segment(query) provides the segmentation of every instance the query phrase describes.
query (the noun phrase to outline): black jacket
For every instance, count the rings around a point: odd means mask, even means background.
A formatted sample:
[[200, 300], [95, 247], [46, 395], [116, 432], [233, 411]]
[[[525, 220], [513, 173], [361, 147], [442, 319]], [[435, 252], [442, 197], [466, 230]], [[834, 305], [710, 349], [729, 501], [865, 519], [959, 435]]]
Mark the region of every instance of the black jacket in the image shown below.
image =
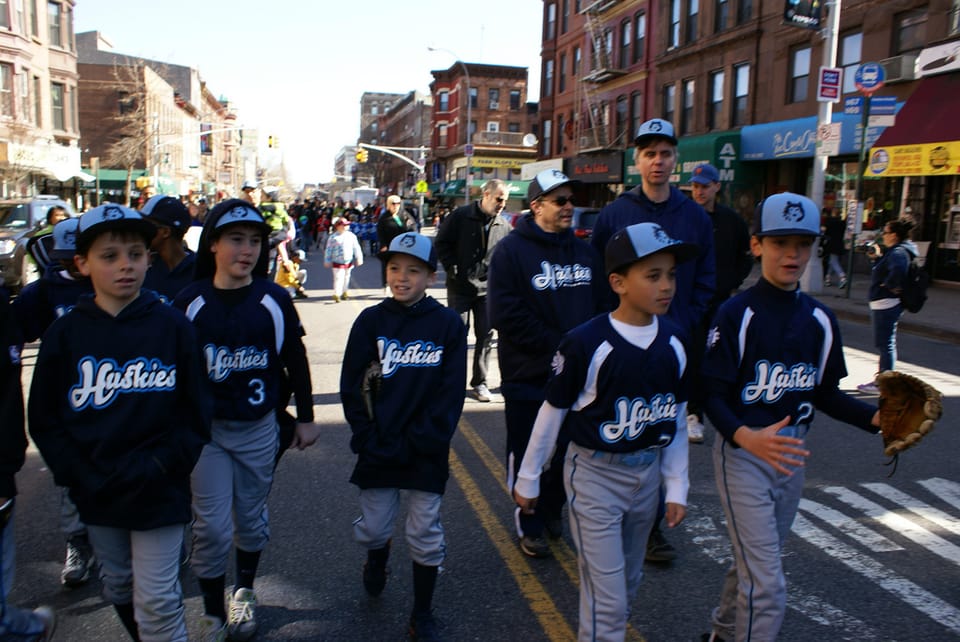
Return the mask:
[[0, 347], [3, 351], [0, 355], [0, 497], [10, 498], [16, 495], [15, 476], [24, 463], [27, 443], [24, 428], [23, 396], [20, 376], [21, 370], [17, 333], [10, 310], [8, 293], [0, 287]]
[[438, 258], [446, 272], [446, 284], [448, 292], [464, 296], [486, 296], [488, 266], [495, 246], [512, 231], [510, 224], [501, 216], [488, 217], [479, 207], [479, 202], [475, 201], [470, 204], [459, 208], [445, 218], [437, 233], [435, 244]]
[[[716, 290], [710, 304], [710, 316], [716, 311], [720, 304], [729, 298], [733, 292], [737, 290], [750, 273], [754, 260], [750, 248], [750, 235], [746, 223], [740, 215], [732, 209], [717, 203], [713, 212], [707, 212], [713, 225], [716, 266]], [[705, 322], [711, 322], [708, 317]]]

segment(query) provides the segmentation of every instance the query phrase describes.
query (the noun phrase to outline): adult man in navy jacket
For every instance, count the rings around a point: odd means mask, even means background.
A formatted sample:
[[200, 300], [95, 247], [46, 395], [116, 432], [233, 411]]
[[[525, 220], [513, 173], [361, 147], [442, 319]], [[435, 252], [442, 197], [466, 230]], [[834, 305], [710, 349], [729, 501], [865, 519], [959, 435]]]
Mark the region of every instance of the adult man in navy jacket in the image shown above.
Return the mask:
[[[649, 222], [659, 224], [671, 238], [698, 245], [701, 251], [696, 259], [676, 266], [676, 293], [667, 315], [679, 325], [684, 333], [684, 341], [689, 344], [708, 309], [716, 284], [716, 271], [712, 222], [701, 206], [670, 185], [670, 178], [676, 168], [678, 143], [671, 122], [654, 117], [641, 125], [635, 139], [634, 163], [641, 177], [641, 185], [623, 193], [600, 211], [592, 236], [592, 243], [602, 256], [607, 242], [614, 233], [634, 223]], [[676, 557], [676, 552], [659, 531], [659, 518], [648, 543], [647, 560], [652, 561], [670, 561]], [[611, 291], [610, 302], [612, 308], [613, 296]]]

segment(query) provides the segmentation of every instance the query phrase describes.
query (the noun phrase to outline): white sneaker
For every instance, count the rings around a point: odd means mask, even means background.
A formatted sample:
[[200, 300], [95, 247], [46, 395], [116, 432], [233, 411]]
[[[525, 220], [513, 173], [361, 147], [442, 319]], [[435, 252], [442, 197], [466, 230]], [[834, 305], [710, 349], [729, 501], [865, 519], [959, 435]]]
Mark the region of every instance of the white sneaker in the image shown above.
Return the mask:
[[227, 627], [220, 618], [210, 615], [203, 615], [200, 620], [200, 636], [199, 638], [200, 642], [225, 642], [227, 638]]
[[491, 402], [491, 394], [488, 388], [485, 384], [480, 384], [474, 387], [474, 395], [477, 400], [481, 402]]
[[251, 639], [257, 630], [257, 623], [255, 617], [255, 611], [257, 600], [253, 589], [239, 588], [231, 598], [228, 611], [227, 634], [230, 640], [244, 642]]
[[704, 439], [704, 425], [694, 413], [687, 416], [687, 421], [688, 441], [691, 443], [703, 443]]

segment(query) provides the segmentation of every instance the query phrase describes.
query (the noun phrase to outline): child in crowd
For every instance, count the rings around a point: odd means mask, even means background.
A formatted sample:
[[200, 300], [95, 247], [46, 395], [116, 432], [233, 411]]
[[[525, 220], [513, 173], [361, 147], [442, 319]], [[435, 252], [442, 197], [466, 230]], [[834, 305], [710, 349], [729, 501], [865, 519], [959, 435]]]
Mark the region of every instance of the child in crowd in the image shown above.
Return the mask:
[[805, 460], [810, 454], [804, 443], [817, 407], [837, 419], [875, 434], [880, 423], [876, 409], [841, 392], [837, 386], [846, 373], [839, 326], [831, 310], [798, 289], [820, 229], [817, 206], [805, 196], [785, 192], [765, 198], [755, 213], [751, 250], [761, 263], [761, 276], [756, 285], [722, 304], [710, 329], [703, 371], [707, 414], [719, 433], [713, 452], [716, 481], [735, 558], [723, 582], [719, 606], [712, 611], [712, 631], [702, 639], [718, 641], [777, 640], [786, 609], [786, 583], [781, 556], [785, 538], [790, 531], [801, 498]]
[[179, 292], [193, 281], [196, 255], [184, 246], [184, 236], [191, 226], [191, 218], [188, 208], [177, 198], [166, 195], [157, 195], [148, 200], [141, 210], [141, 214], [157, 228], [150, 249], [153, 254], [151, 264], [147, 272], [144, 287], [155, 290], [167, 303], [171, 302]]
[[81, 297], [73, 309], [51, 325], [42, 339], [28, 404], [30, 433], [59, 486], [68, 486], [99, 562], [104, 592], [133, 640], [187, 640], [183, 600], [178, 574], [184, 526], [190, 519], [190, 474], [209, 435], [209, 407], [193, 330], [181, 313], [165, 305], [153, 291], [141, 289], [148, 263], [148, 248], [155, 229], [133, 209], [106, 203], [80, 216], [75, 260], [80, 273], [91, 280], [95, 295]]
[[[211, 440], [204, 448], [192, 476], [194, 545], [191, 562], [202, 592], [205, 614], [201, 621], [201, 640], [250, 640], [257, 628], [255, 609], [257, 601], [253, 586], [261, 554], [270, 536], [266, 501], [271, 486], [279, 446], [277, 410], [288, 403], [289, 393], [282, 392], [288, 383], [296, 399], [297, 423], [292, 445], [302, 450], [316, 441], [310, 371], [302, 338], [304, 331], [289, 294], [267, 278], [270, 228], [259, 211], [247, 201], [232, 198], [215, 206], [207, 217], [197, 256], [196, 282], [184, 289], [173, 302], [196, 328], [198, 342], [193, 348], [204, 356], [207, 375], [212, 383], [214, 404]], [[229, 555], [236, 543], [236, 575], [228, 614], [224, 604], [225, 578]]]
[[439, 511], [449, 472], [449, 446], [462, 410], [466, 367], [466, 332], [458, 314], [424, 293], [436, 281], [437, 257], [428, 238], [412, 232], [395, 237], [384, 257], [392, 297], [362, 311], [352, 326], [345, 352], [340, 381], [340, 392], [345, 415], [353, 432], [350, 449], [359, 456], [350, 481], [359, 487], [361, 515], [354, 523], [354, 539], [368, 551], [363, 571], [363, 585], [370, 596], [378, 596], [385, 587], [393, 526], [399, 509], [400, 490], [407, 490], [409, 502], [406, 535], [413, 561], [414, 601], [409, 633], [414, 640], [439, 640], [431, 604], [439, 567], [445, 556], [445, 541]]
[[635, 598], [641, 580], [647, 541], [657, 516], [661, 478], [666, 490], [666, 523], [672, 528], [684, 519], [688, 488], [688, 441], [686, 431], [686, 356], [679, 327], [665, 317], [676, 288], [676, 263], [697, 257], [698, 246], [673, 240], [658, 224], [640, 222], [613, 234], [604, 251], [609, 283], [621, 302], [613, 312], [596, 317], [565, 334], [553, 359], [553, 371], [514, 488], [514, 496], [522, 512], [533, 513], [540, 491], [540, 478], [562, 425], [571, 440], [564, 464], [564, 481], [569, 504], [570, 529], [577, 550], [580, 578], [579, 641], [624, 639], [630, 602]]
[[358, 267], [363, 264], [363, 252], [356, 235], [348, 229], [349, 220], [344, 217], [333, 218], [332, 225], [333, 231], [328, 238], [325, 253], [324, 266], [333, 270], [333, 300], [338, 303], [349, 298], [350, 277], [354, 267]]

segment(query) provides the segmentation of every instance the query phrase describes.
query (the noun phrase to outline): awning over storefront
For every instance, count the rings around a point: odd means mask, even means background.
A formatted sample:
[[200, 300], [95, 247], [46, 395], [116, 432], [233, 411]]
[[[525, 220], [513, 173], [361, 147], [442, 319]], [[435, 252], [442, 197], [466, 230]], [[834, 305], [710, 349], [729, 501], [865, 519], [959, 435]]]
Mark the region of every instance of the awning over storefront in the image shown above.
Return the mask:
[[[756, 165], [742, 162], [741, 136], [739, 131], [728, 131], [696, 136], [686, 136], [679, 139], [677, 167], [670, 181], [681, 185], [688, 183], [694, 168], [703, 163], [709, 163], [718, 168], [722, 183], [737, 183], [762, 182], [762, 175]], [[629, 148], [624, 154], [625, 177], [624, 184], [629, 187], [641, 184], [640, 177], [633, 163], [633, 148]]]
[[956, 115], [956, 99], [960, 94], [960, 72], [923, 78], [916, 90], [911, 94], [902, 110], [898, 113], [895, 125], [886, 129], [873, 146], [865, 175], [879, 177], [946, 175], [960, 174], [960, 120]]
[[[741, 129], [742, 160], [781, 160], [814, 157], [816, 149], [817, 117], [813, 116], [804, 118], [747, 126]], [[839, 155], [858, 154], [860, 150], [861, 128], [862, 116], [834, 111], [831, 122], [841, 124], [841, 135]], [[874, 144], [885, 129], [884, 127], [867, 127], [866, 144], [868, 148]], [[900, 109], [904, 103], [897, 103], [896, 110]]]
[[508, 190], [508, 197], [511, 199], [522, 199], [526, 198], [527, 191], [530, 181], [516, 180], [518, 181], [504, 181], [505, 184]]

